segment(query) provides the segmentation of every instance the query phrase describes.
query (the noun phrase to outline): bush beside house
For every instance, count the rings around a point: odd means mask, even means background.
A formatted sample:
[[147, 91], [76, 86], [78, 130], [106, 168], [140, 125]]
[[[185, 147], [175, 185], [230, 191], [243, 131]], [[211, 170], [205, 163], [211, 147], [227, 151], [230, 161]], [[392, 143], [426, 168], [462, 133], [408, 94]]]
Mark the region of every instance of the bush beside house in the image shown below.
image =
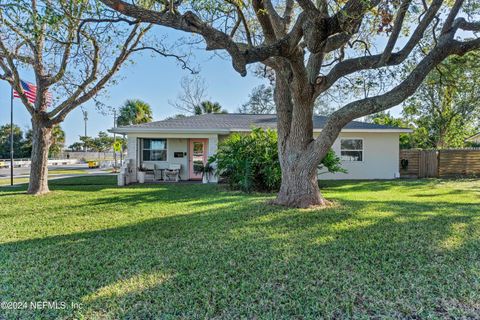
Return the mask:
[[[217, 174], [227, 182], [232, 188], [241, 190], [246, 192], [257, 191], [276, 191], [280, 188], [281, 178], [281, 169], [278, 154], [277, 144], [278, 138], [276, 130], [257, 128], [247, 135], [238, 133], [231, 134], [228, 138], [219, 144], [217, 153], [208, 160], [211, 163], [215, 162], [217, 167]], [[340, 158], [331, 150], [322, 162], [319, 167], [329, 172], [346, 172], [340, 165]]]

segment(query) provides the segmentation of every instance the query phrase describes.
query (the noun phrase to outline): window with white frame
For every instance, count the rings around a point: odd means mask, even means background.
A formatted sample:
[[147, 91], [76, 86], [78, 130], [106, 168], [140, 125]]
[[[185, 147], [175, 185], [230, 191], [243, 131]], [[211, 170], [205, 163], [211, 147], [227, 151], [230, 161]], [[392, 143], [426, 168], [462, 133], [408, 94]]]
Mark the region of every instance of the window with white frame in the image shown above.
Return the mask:
[[363, 161], [363, 139], [341, 139], [341, 160], [346, 161]]
[[167, 161], [167, 139], [143, 139], [143, 161]]

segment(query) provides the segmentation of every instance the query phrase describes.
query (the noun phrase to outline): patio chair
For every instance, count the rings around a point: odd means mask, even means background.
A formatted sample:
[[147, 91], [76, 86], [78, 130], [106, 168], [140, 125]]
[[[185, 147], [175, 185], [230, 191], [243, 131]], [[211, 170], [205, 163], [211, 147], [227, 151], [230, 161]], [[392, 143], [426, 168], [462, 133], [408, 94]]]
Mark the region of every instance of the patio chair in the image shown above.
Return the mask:
[[154, 175], [154, 179], [155, 181], [164, 179], [164, 171], [166, 168], [166, 166], [158, 164], [155, 164], [154, 167], [153, 171]]
[[173, 181], [178, 182], [180, 178], [179, 175], [181, 167], [181, 164], [170, 164], [168, 168], [164, 172], [164, 181]]

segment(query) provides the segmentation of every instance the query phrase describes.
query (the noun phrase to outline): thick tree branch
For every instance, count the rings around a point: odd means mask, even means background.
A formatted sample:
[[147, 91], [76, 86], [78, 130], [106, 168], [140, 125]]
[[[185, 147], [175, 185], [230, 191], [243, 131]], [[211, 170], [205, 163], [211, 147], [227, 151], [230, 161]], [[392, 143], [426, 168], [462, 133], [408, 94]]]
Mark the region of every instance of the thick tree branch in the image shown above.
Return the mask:
[[164, 13], [158, 12], [133, 5], [121, 0], [100, 0], [107, 6], [127, 16], [132, 17], [141, 21], [161, 25], [175, 29], [192, 33], [197, 34], [203, 37], [207, 45], [207, 50], [225, 49], [230, 54], [234, 68], [243, 76], [246, 75], [246, 59], [240, 50], [239, 46], [233, 40], [230, 36], [212, 27], [203, 21], [196, 15], [193, 12], [189, 11], [182, 15], [172, 13], [168, 11]]
[[310, 0], [296, 0], [297, 2], [309, 18], [314, 19], [320, 16], [322, 16], [322, 14], [316, 7], [314, 3]]
[[353, 58], [345, 60], [336, 64], [328, 74], [324, 77], [317, 79], [316, 96], [318, 96], [332, 86], [336, 81], [345, 76], [362, 70], [397, 65], [403, 62], [422, 38], [425, 31], [434, 18], [441, 6], [443, 0], [434, 0], [417, 27], [403, 48], [399, 52], [390, 54], [390, 57], [381, 64], [380, 64], [383, 54]]
[[454, 28], [455, 26], [455, 24], [459, 28], [465, 31], [467, 31], [480, 32], [480, 22], [468, 22], [463, 18], [457, 18], [454, 24]]
[[265, 42], [268, 44], [274, 43], [277, 39], [276, 35], [272, 21], [264, 4], [264, 0], [252, 0], [252, 4], [258, 21], [261, 27], [265, 38]]
[[450, 11], [444, 24], [441, 33], [443, 34], [448, 32], [452, 26], [454, 21], [458, 14], [464, 2], [464, 0], [456, 0]]
[[286, 33], [291, 23], [292, 18], [293, 16], [294, 0], [286, 0], [285, 11], [284, 9], [283, 17], [282, 17], [285, 27], [284, 33], [285, 32]]
[[394, 28], [390, 36], [381, 58], [379, 62], [380, 65], [383, 65], [390, 57], [402, 29], [405, 16], [408, 9], [412, 0], [403, 0], [397, 13], [394, 23]]
[[19, 74], [18, 69], [15, 64], [14, 59], [10, 53], [5, 46], [4, 43], [0, 36], [0, 52], [2, 52], [0, 59], [0, 67], [4, 73], [3, 77], [17, 92], [23, 104], [29, 113], [33, 115], [34, 108], [28, 99], [20, 83], [20, 78]]
[[438, 46], [434, 48], [400, 84], [384, 94], [352, 102], [333, 113], [329, 118], [320, 135], [315, 140], [313, 148], [318, 152], [323, 151], [333, 143], [340, 131], [346, 124], [355, 119], [363, 116], [386, 110], [394, 106], [399, 104], [409, 97], [414, 94], [417, 89], [431, 70], [441, 63], [444, 59], [453, 54], [462, 55], [471, 50], [480, 49], [480, 39], [463, 42], [453, 40], [454, 32], [440, 37]]
[[270, 18], [273, 29], [276, 36], [278, 38], [284, 37], [286, 33], [286, 29], [282, 18], [278, 13], [274, 7], [271, 1], [272, 0], [263, 0], [265, 8]]
[[[252, 48], [243, 43], [237, 43], [228, 35], [208, 25], [192, 12], [187, 12], [183, 15], [166, 13], [161, 13], [136, 6], [125, 2], [121, 0], [100, 0], [105, 4], [111, 8], [121, 13], [139, 20], [169, 27], [175, 29], [197, 34], [202, 36], [207, 44], [207, 50], [225, 49], [231, 57], [234, 69], [244, 77], [246, 74], [246, 65], [251, 63], [260, 62], [274, 56], [287, 57], [291, 54], [291, 50], [297, 46], [303, 35], [302, 27], [304, 20], [304, 15], [300, 14], [295, 24], [287, 35], [273, 43]], [[264, 14], [264, 19], [266, 23], [269, 23], [268, 15]], [[273, 29], [269, 29], [272, 31], [271, 36], [274, 36]]]

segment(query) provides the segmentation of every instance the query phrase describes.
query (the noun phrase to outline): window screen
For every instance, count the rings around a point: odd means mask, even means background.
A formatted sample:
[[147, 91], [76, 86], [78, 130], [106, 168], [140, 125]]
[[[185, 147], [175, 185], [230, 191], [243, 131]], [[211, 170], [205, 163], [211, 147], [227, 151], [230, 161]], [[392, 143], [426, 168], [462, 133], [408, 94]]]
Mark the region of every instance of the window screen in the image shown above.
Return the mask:
[[363, 161], [363, 140], [361, 139], [341, 139], [341, 159], [345, 161]]
[[166, 139], [143, 139], [143, 161], [167, 161], [167, 143]]

